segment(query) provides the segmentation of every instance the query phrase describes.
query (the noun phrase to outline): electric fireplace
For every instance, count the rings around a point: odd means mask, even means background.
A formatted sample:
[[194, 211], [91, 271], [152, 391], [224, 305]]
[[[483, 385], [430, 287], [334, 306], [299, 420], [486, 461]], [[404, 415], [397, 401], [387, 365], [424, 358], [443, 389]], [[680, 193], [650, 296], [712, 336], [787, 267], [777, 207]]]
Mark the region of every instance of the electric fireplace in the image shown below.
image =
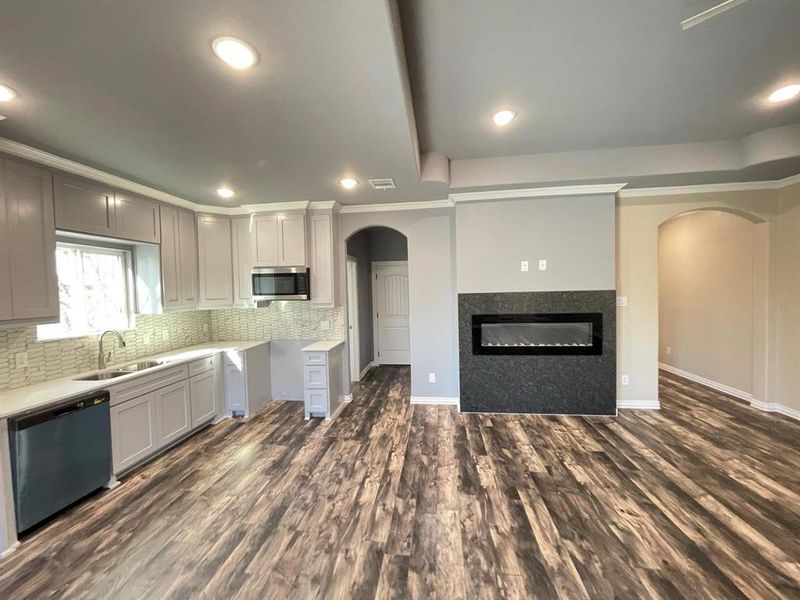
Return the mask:
[[602, 355], [602, 313], [541, 313], [539, 314], [472, 314], [472, 345], [473, 355]]

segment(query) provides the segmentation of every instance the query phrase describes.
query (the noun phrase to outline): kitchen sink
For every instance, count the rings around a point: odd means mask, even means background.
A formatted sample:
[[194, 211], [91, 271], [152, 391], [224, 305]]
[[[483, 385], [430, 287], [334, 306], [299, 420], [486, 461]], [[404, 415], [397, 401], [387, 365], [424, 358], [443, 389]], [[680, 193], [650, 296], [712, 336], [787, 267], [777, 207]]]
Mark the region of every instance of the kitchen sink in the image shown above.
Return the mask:
[[163, 365], [165, 361], [155, 360], [151, 360], [149, 361], [144, 361], [138, 362], [123, 366], [118, 369], [119, 371], [123, 371], [127, 373], [131, 373], [140, 371]]
[[119, 377], [130, 374], [132, 371], [113, 370], [115, 371], [102, 372], [84, 376], [74, 379], [77, 381], [96, 381], [113, 379]]

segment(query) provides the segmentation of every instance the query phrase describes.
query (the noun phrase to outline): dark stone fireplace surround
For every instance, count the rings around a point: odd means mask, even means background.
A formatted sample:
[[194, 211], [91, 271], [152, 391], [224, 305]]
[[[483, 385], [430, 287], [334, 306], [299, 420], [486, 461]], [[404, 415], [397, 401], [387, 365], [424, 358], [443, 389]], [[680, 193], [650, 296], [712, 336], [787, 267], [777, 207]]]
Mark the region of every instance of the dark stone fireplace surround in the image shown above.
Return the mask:
[[[555, 414], [616, 415], [616, 290], [595, 291], [519, 292], [458, 294], [459, 312], [460, 400], [462, 412], [498, 412]], [[479, 354], [473, 353], [473, 315], [556, 315], [560, 314], [602, 314], [602, 338], [600, 354], [572, 354], [560, 352], [556, 354]]]

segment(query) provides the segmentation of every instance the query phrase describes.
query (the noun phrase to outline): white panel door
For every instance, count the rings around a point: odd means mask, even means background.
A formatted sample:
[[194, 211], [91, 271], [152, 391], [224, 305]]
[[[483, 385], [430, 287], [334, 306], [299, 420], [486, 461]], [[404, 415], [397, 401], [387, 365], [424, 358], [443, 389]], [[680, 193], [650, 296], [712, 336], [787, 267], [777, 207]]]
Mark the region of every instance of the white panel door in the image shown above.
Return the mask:
[[155, 401], [158, 419], [159, 438], [158, 443], [159, 447], [166, 445], [183, 436], [191, 429], [191, 422], [189, 398], [189, 385], [185, 380], [155, 391]]
[[408, 262], [396, 262], [391, 264], [373, 263], [373, 297], [375, 332], [377, 353], [376, 360], [377, 364], [410, 364], [410, 337], [408, 281]]
[[190, 383], [191, 413], [192, 427], [200, 426], [215, 417], [216, 413], [215, 374], [213, 370], [191, 378]]

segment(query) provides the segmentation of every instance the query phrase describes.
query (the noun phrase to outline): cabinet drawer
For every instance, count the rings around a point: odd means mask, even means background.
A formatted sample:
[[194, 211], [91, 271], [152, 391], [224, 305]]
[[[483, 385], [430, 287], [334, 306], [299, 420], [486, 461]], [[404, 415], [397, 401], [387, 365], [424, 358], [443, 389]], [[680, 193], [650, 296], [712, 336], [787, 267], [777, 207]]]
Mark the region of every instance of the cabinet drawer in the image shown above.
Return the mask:
[[308, 351], [303, 353], [304, 355], [304, 365], [327, 365], [327, 353], [325, 352]]
[[326, 389], [328, 384], [327, 370], [327, 366], [310, 366], [306, 365], [304, 368], [304, 389]]
[[327, 416], [328, 411], [328, 393], [326, 389], [307, 389], [305, 392], [305, 412]]
[[188, 364], [188, 376], [191, 377], [211, 370], [214, 368], [215, 360], [215, 355], [193, 361]]
[[188, 375], [186, 364], [168, 368], [151, 374], [143, 375], [110, 387], [111, 397], [110, 405], [114, 406], [131, 399], [167, 386], [182, 380], [187, 379]]

